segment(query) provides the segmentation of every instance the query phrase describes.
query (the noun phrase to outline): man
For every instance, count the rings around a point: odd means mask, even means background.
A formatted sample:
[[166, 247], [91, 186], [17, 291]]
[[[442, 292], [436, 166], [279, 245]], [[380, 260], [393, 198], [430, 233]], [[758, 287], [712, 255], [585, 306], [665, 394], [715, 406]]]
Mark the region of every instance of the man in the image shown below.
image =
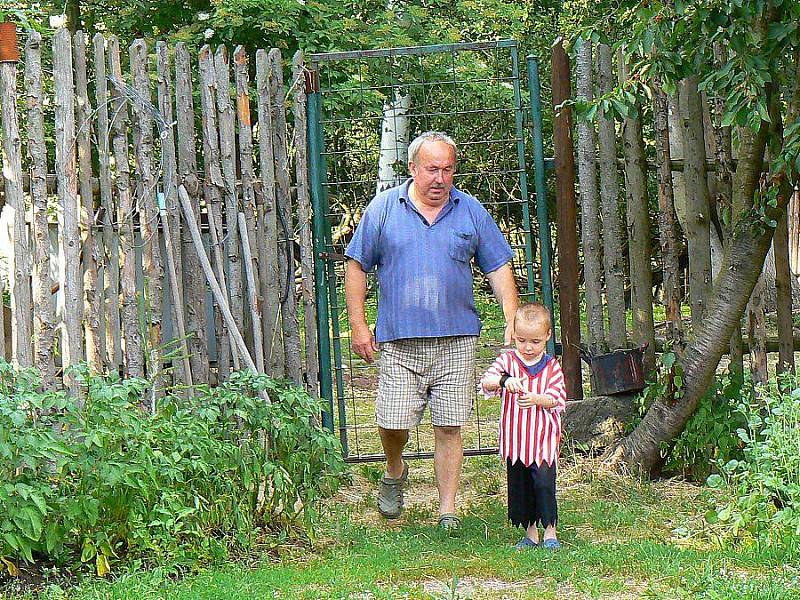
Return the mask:
[[[403, 510], [403, 488], [409, 472], [401, 457], [411, 428], [420, 423], [425, 406], [429, 403], [435, 436], [434, 466], [439, 496], [439, 526], [456, 530], [461, 524], [454, 507], [463, 459], [461, 428], [469, 417], [475, 393], [474, 364], [476, 345], [481, 325], [474, 303], [471, 259], [486, 274], [506, 319], [505, 342], [510, 344], [518, 296], [511, 266], [512, 250], [490, 215], [477, 199], [453, 187], [458, 150], [452, 138], [440, 132], [426, 132], [409, 144], [409, 181], [377, 195], [368, 206], [345, 253], [348, 259], [345, 277], [346, 302], [351, 326], [351, 348], [367, 362], [372, 363], [380, 342], [381, 350], [376, 410], [378, 428], [387, 461], [378, 496], [378, 509], [386, 518], [397, 518]], [[376, 267], [380, 290], [375, 338], [365, 317], [366, 273]]]

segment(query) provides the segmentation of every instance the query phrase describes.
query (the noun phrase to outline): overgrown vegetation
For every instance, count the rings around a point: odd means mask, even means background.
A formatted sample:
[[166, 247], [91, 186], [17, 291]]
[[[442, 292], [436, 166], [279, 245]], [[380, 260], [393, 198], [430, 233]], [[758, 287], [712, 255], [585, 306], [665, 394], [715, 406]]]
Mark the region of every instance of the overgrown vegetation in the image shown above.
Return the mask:
[[[311, 533], [320, 500], [336, 490], [344, 467], [338, 439], [316, 425], [321, 405], [299, 388], [249, 373], [236, 373], [221, 387], [197, 389], [187, 400], [176, 395], [165, 398], [152, 417], [140, 409], [147, 381], [101, 377], [78, 371], [86, 393], [80, 402], [62, 392], [40, 394], [38, 374], [32, 370], [15, 371], [8, 363], [0, 362], [0, 560], [9, 574], [16, 574], [20, 562], [40, 561], [105, 575], [118, 563], [176, 566], [220, 558], [255, 546], [265, 536], [276, 540]], [[258, 397], [265, 390], [271, 403]]]
[[736, 430], [743, 447], [742, 458], [728, 461], [721, 465], [721, 473], [712, 475], [707, 482], [712, 486], [729, 488], [733, 498], [709, 514], [710, 521], [721, 523], [725, 532], [735, 537], [747, 531], [772, 544], [800, 535], [800, 382], [792, 376], [783, 376], [767, 387], [761, 388], [756, 396], [744, 397], [736, 406], [746, 425]]

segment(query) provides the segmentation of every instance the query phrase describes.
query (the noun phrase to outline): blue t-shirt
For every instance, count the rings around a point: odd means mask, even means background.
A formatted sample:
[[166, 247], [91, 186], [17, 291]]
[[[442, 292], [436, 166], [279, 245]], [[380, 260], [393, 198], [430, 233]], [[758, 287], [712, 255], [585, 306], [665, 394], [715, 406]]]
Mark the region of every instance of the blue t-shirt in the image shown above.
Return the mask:
[[477, 199], [453, 187], [448, 202], [430, 225], [417, 209], [407, 194], [411, 178], [402, 185], [380, 193], [368, 205], [345, 252], [346, 256], [359, 262], [366, 272], [376, 268], [380, 289], [376, 330], [376, 340], [380, 342], [411, 338], [480, 335], [481, 324], [474, 304], [471, 262], [473, 258], [483, 273], [491, 273], [511, 260], [512, 250], [489, 213]]

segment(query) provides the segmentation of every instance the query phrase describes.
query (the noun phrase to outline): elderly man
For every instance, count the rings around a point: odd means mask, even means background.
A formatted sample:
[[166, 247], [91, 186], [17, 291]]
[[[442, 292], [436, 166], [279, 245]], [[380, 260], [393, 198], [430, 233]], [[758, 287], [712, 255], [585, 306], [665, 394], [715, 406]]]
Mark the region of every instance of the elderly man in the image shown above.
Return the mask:
[[[379, 377], [376, 404], [377, 425], [387, 461], [378, 496], [378, 509], [386, 518], [397, 518], [403, 510], [403, 490], [409, 471], [401, 456], [411, 428], [420, 423], [425, 406], [429, 404], [435, 436], [434, 466], [439, 496], [439, 527], [456, 530], [461, 524], [454, 505], [463, 459], [461, 428], [469, 418], [475, 394], [474, 360], [481, 324], [473, 299], [472, 258], [487, 276], [506, 320], [505, 340], [510, 345], [514, 314], [518, 305], [518, 295], [510, 263], [513, 252], [489, 213], [476, 198], [452, 186], [458, 157], [456, 143], [442, 132], [426, 132], [410, 143], [408, 168], [412, 177], [401, 185], [378, 194], [367, 207], [346, 252], [348, 260], [345, 277], [346, 302], [351, 326], [351, 349], [371, 364], [380, 345]], [[372, 334], [365, 316], [366, 273], [377, 268], [379, 295], [376, 335]]]

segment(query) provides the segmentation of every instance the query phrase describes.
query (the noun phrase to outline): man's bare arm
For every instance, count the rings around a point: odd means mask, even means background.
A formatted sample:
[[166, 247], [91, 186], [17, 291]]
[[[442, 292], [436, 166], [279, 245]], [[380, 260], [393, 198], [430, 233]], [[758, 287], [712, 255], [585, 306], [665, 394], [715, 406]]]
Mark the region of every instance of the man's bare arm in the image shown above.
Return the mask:
[[506, 345], [512, 344], [514, 316], [519, 305], [519, 298], [516, 284], [510, 262], [486, 275], [489, 281], [497, 301], [501, 305], [506, 323], [504, 339]]
[[373, 362], [375, 353], [378, 349], [373, 335], [366, 320], [365, 305], [367, 285], [367, 277], [360, 262], [349, 258], [345, 272], [345, 291], [346, 305], [351, 328], [351, 346], [353, 351], [369, 363]]

